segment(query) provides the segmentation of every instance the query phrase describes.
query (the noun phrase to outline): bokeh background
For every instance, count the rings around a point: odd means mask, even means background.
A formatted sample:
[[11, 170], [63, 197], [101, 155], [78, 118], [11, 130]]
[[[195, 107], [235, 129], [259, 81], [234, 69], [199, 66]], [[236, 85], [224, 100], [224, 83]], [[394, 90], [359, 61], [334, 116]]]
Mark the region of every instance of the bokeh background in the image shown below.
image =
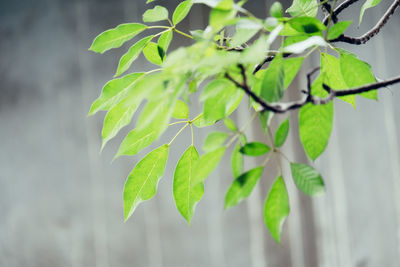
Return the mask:
[[[189, 227], [176, 210], [172, 195], [173, 169], [179, 157], [190, 142], [190, 133], [186, 132], [175, 143], [156, 197], [140, 206], [128, 222], [123, 223], [122, 208], [122, 191], [126, 176], [140, 158], [151, 149], [170, 139], [179, 128], [171, 128], [160, 141], [136, 157], [126, 157], [110, 163], [122, 139], [133, 126], [128, 127], [100, 153], [100, 135], [104, 113], [88, 118], [87, 113], [91, 103], [115, 71], [118, 59], [129, 46], [99, 56], [87, 50], [96, 35], [121, 23], [141, 21], [141, 15], [147, 7], [144, 0], [71, 0], [0, 0], [0, 260], [0, 266], [10, 267], [23, 266], [93, 266], [98, 267], [121, 266], [188, 266], [232, 267], [236, 266], [357, 267], [400, 267], [400, 104], [400, 85], [381, 90], [378, 102], [357, 98], [357, 110], [337, 100], [334, 129], [327, 150], [314, 164], [325, 178], [327, 191], [323, 197], [311, 199], [298, 192], [293, 183], [286, 163], [284, 173], [290, 195], [291, 213], [284, 227], [282, 245], [276, 244], [266, 231], [262, 218], [263, 202], [276, 173], [274, 166], [269, 164], [262, 179], [248, 200], [228, 211], [223, 210], [224, 195], [232, 180], [228, 156], [220, 166], [206, 182], [206, 192]], [[364, 46], [343, 46], [371, 64], [378, 78], [384, 79], [399, 75], [400, 14], [398, 10], [381, 33]], [[356, 28], [360, 3], [342, 14], [342, 18], [355, 20], [349, 34], [360, 35], [376, 23], [392, 1], [384, 0], [378, 7], [367, 12], [363, 24]], [[297, 112], [292, 112], [290, 139], [283, 149], [293, 161], [307, 162], [298, 139]], [[208, 20], [208, 7], [198, 5], [182, 25], [183, 30], [204, 28]], [[258, 16], [265, 16], [272, 1], [250, 0], [246, 6]], [[296, 79], [292, 91], [305, 86], [304, 74], [318, 64], [318, 58], [310, 58]], [[248, 110], [245, 102], [233, 115], [241, 126], [248, 120]], [[256, 122], [247, 132], [251, 140], [264, 140]], [[200, 147], [208, 130], [195, 131], [196, 145]], [[141, 57], [134, 70], [149, 70], [151, 66]], [[180, 1], [156, 1], [172, 10]], [[172, 46], [190, 44], [187, 40], [177, 37]], [[191, 115], [196, 115], [202, 106], [194, 101]], [[246, 167], [256, 166], [257, 162], [246, 161]], [[279, 115], [273, 125], [287, 116]]]

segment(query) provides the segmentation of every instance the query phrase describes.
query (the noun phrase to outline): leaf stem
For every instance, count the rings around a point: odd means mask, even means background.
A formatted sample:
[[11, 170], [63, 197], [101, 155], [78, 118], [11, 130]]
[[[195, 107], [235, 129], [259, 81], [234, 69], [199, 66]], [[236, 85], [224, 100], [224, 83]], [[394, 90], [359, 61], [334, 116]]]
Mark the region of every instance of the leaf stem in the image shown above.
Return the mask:
[[191, 39], [195, 39], [190, 35], [185, 33], [175, 28], [173, 28], [173, 31], [177, 32], [177, 33], [182, 35]]
[[178, 132], [168, 144], [169, 147], [180, 134], [189, 124], [188, 122], [186, 125], [181, 128]]
[[169, 126], [172, 126], [177, 124], [188, 123], [188, 121], [177, 121], [179, 122], [170, 123]]

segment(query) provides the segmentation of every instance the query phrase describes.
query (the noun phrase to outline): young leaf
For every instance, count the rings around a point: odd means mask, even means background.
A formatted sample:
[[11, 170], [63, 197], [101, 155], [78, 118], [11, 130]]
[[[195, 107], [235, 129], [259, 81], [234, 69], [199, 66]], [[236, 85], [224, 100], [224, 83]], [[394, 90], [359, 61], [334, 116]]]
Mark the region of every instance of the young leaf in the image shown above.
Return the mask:
[[317, 172], [311, 167], [307, 165], [298, 163], [291, 163], [291, 170], [294, 181], [298, 188], [306, 194], [310, 196], [316, 196], [322, 194], [325, 190], [323, 181], [321, 175]]
[[164, 61], [166, 54], [173, 37], [173, 31], [167, 31], [163, 33], [158, 40], [158, 51], [160, 58]]
[[129, 175], [126, 181], [123, 194], [124, 206], [124, 213], [125, 221], [131, 216], [138, 205], [142, 202], [150, 199], [156, 194], [158, 183], [164, 173], [168, 155], [169, 147], [168, 145], [164, 145], [148, 153], [133, 169]]
[[300, 139], [306, 153], [310, 159], [314, 160], [320, 156], [325, 149], [328, 143], [331, 134], [333, 122], [334, 108], [333, 101], [325, 105], [316, 105], [308, 104], [304, 106], [300, 109], [299, 116], [299, 131]]
[[173, 185], [173, 191], [175, 203], [177, 208], [183, 217], [187, 220], [189, 225], [192, 217], [193, 217], [194, 211], [196, 205], [201, 199], [204, 193], [204, 187], [203, 183], [193, 184], [194, 168], [195, 164], [199, 161], [199, 156], [196, 148], [192, 145], [186, 150], [179, 160], [175, 169]]
[[315, 17], [317, 15], [318, 9], [318, 5], [317, 0], [294, 0], [292, 5], [285, 11], [291, 14], [290, 15], [294, 17], [303, 16]]
[[139, 129], [135, 129], [128, 133], [128, 134], [122, 142], [116, 155], [114, 159], [122, 155], [135, 155], [155, 141], [157, 137], [157, 132], [155, 129], [148, 127], [149, 128]]
[[382, 0], [366, 0], [366, 1], [363, 5], [360, 12], [359, 22], [359, 26], [361, 24], [363, 16], [366, 10], [375, 6], [379, 4]]
[[[372, 72], [371, 68], [369, 64], [365, 62], [360, 60], [356, 57], [350, 54], [342, 52], [340, 56], [340, 66], [341, 72], [346, 83], [348, 87], [352, 88], [353, 87], [357, 87], [376, 82], [376, 80]], [[376, 89], [372, 91], [367, 92], [360, 94], [360, 95], [366, 98], [371, 99], [377, 100], [378, 98]]]
[[173, 14], [172, 21], [174, 25], [178, 24], [180, 22], [186, 17], [190, 10], [193, 4], [193, 1], [191, 0], [187, 0], [180, 3], [175, 10]]
[[218, 165], [226, 149], [226, 147], [222, 147], [210, 152], [209, 152], [203, 155], [195, 165], [194, 168], [193, 185], [196, 185], [205, 181], [205, 180]]
[[240, 154], [240, 149], [241, 147], [239, 143], [235, 146], [235, 147], [232, 153], [231, 160], [231, 164], [233, 176], [236, 178], [237, 177], [243, 172], [243, 156], [241, 152]]
[[250, 156], [260, 156], [265, 154], [269, 152], [270, 151], [270, 147], [262, 143], [258, 142], [250, 142], [252, 143], [248, 143], [240, 149], [240, 152], [243, 154]]
[[281, 3], [279, 2], [274, 2], [271, 6], [270, 10], [270, 14], [272, 17], [279, 18], [283, 17], [283, 8]]
[[335, 24], [330, 28], [328, 32], [327, 37], [328, 40], [332, 40], [337, 38], [349, 27], [352, 22], [353, 21], [342, 21]]
[[279, 243], [281, 239], [282, 227], [286, 218], [289, 214], [290, 210], [288, 194], [283, 178], [280, 175], [276, 180], [272, 186], [266, 199], [264, 207], [264, 219], [267, 227], [272, 237]]
[[89, 111], [89, 115], [93, 115], [100, 110], [108, 110], [124, 98], [127, 94], [130, 89], [134, 86], [137, 81], [145, 75], [145, 73], [132, 73], [120, 78], [115, 79], [108, 82], [104, 86], [100, 95], [93, 103]]
[[129, 69], [129, 68], [135, 59], [136, 60], [144, 48], [151, 40], [154, 36], [149, 36], [140, 40], [132, 46], [130, 48], [120, 59], [116, 73], [114, 76], [115, 77], [120, 75]]
[[301, 66], [304, 60], [304, 57], [295, 57], [297, 58], [292, 58], [283, 60], [284, 74], [284, 89], [285, 89], [290, 85], [300, 69]]
[[262, 98], [268, 102], [274, 102], [278, 101], [283, 97], [284, 89], [284, 68], [282, 64], [282, 54], [274, 58], [270, 65], [266, 70], [262, 78], [262, 83], [260, 95]]
[[236, 205], [249, 196], [257, 183], [261, 176], [264, 168], [260, 166], [249, 171], [243, 174], [236, 178], [228, 190], [225, 197], [225, 209], [232, 207]]
[[281, 147], [285, 142], [289, 132], [289, 126], [290, 128], [289, 119], [288, 117], [279, 127], [276, 132], [275, 137], [275, 146], [277, 147]]
[[123, 24], [119, 25], [115, 28], [106, 31], [97, 36], [94, 40], [89, 50], [102, 54], [108, 50], [122, 46], [125, 42], [133, 38], [147, 28], [147, 26], [142, 24], [136, 23], [130, 23], [128, 24]]
[[174, 111], [173, 109], [172, 117], [176, 119], [188, 119], [189, 115], [189, 109], [186, 103], [181, 100], [178, 99], [175, 104]]
[[224, 132], [211, 132], [206, 138], [203, 145], [203, 150], [207, 152], [213, 151], [214, 150], [222, 146], [225, 141], [229, 136], [230, 135]]
[[164, 7], [157, 5], [152, 9], [148, 9], [143, 15], [143, 21], [146, 22], [155, 22], [165, 20], [169, 19], [168, 18], [168, 10]]
[[159, 47], [156, 43], [152, 42], [148, 42], [146, 46], [144, 47], [143, 52], [143, 53], [148, 61], [154, 64], [159, 66], [162, 64], [163, 60], [161, 56], [159, 51]]

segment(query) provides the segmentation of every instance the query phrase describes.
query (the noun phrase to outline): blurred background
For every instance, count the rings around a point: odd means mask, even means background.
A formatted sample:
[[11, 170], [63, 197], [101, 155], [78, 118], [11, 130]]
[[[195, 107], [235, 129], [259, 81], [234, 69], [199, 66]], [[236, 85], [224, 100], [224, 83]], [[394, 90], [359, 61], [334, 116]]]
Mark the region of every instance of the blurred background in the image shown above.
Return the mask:
[[[0, 255], [0, 266], [10, 267], [19, 266], [93, 266], [97, 267], [120, 266], [193, 266], [232, 267], [236, 266], [361, 267], [400, 266], [400, 104], [400, 85], [379, 91], [379, 102], [357, 98], [357, 110], [344, 102], [336, 101], [335, 125], [327, 151], [314, 163], [325, 179], [327, 191], [324, 196], [310, 199], [297, 191], [285, 162], [284, 176], [289, 190], [291, 213], [284, 226], [282, 245], [276, 244], [266, 230], [262, 216], [264, 199], [276, 174], [275, 166], [270, 165], [249, 199], [232, 209], [223, 211], [224, 194], [232, 181], [229, 157], [225, 157], [217, 170], [207, 179], [205, 195], [198, 206], [190, 228], [176, 210], [172, 194], [173, 167], [191, 140], [188, 131], [175, 143], [156, 197], [140, 206], [128, 222], [123, 223], [122, 192], [125, 179], [140, 157], [172, 137], [179, 128], [171, 128], [159, 142], [136, 157], [125, 157], [110, 163], [122, 139], [134, 125], [125, 128], [100, 154], [101, 130], [104, 113], [88, 118], [87, 113], [91, 103], [99, 94], [103, 85], [112, 78], [119, 58], [129, 46], [100, 55], [87, 51], [94, 37], [103, 31], [125, 22], [140, 22], [142, 13], [146, 10], [145, 0], [71, 0], [0, 0]], [[400, 74], [399, 33], [400, 18], [398, 10], [382, 32], [365, 45], [354, 47], [343, 45], [371, 64], [378, 78], [386, 79]], [[377, 8], [368, 11], [361, 26], [356, 28], [360, 4], [344, 12], [341, 18], [355, 20], [349, 34], [359, 36], [376, 23], [392, 1], [384, 0]], [[290, 160], [307, 163], [298, 138], [297, 112], [291, 114], [291, 136], [284, 149]], [[196, 6], [181, 27], [185, 31], [204, 28], [208, 20], [208, 7]], [[318, 63], [319, 58], [310, 58], [292, 86], [294, 92], [305, 85], [305, 74]], [[272, 1], [250, 0], [246, 7], [259, 16], [265, 16]], [[233, 115], [241, 126], [249, 119], [245, 102]], [[247, 133], [251, 140], [264, 140], [257, 122]], [[135, 71], [151, 69], [143, 57], [134, 66]], [[208, 130], [196, 130], [196, 143], [199, 148]], [[157, 2], [173, 10], [180, 0], [165, 0]], [[176, 36], [173, 47], [190, 43]], [[195, 100], [191, 115], [196, 115], [201, 107]], [[286, 118], [288, 114], [278, 116], [274, 124]], [[258, 163], [246, 161], [246, 169]], [[283, 3], [288, 8], [290, 0]]]

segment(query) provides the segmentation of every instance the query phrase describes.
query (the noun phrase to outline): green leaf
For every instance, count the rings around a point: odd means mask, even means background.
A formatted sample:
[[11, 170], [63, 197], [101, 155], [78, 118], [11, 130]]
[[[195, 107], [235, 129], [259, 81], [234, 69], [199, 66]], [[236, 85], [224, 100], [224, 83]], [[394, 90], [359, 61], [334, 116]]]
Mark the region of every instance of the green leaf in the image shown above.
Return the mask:
[[103, 125], [102, 134], [102, 145], [101, 150], [103, 149], [107, 142], [111, 139], [116, 136], [120, 129], [121, 129], [130, 123], [133, 115], [142, 101], [142, 98], [138, 98], [134, 101], [130, 98], [126, 98], [116, 105], [106, 114]]
[[[340, 66], [341, 72], [346, 83], [348, 87], [357, 87], [376, 82], [376, 80], [372, 72], [370, 65], [367, 63], [350, 54], [347, 54], [342, 52], [340, 58]], [[378, 98], [376, 89], [375, 90], [359, 94], [365, 98], [377, 100]]]
[[159, 50], [159, 48], [157, 44], [153, 42], [148, 42], [146, 46], [144, 47], [143, 52], [143, 53], [148, 61], [156, 65], [160, 65], [159, 66], [162, 64], [163, 60], [160, 55]]
[[262, 143], [258, 142], [252, 142], [244, 145], [240, 150], [241, 153], [250, 156], [260, 156], [265, 154], [269, 152], [270, 151], [270, 147]]
[[302, 143], [306, 153], [310, 159], [314, 160], [320, 156], [327, 146], [332, 129], [334, 112], [334, 108], [333, 101], [325, 105], [316, 105], [308, 104], [304, 106], [300, 109], [299, 116], [299, 132], [301, 143]]
[[279, 2], [274, 2], [271, 7], [270, 10], [270, 14], [272, 17], [279, 18], [283, 17], [283, 8], [281, 3]]
[[227, 119], [224, 119], [224, 123], [226, 127], [230, 130], [234, 132], [236, 132], [238, 129], [236, 125], [233, 121], [233, 120], [229, 118], [225, 118]]
[[154, 9], [149, 9], [145, 11], [145, 12], [143, 15], [143, 21], [146, 22], [155, 22], [165, 20], [169, 19], [168, 18], [168, 10], [164, 7], [158, 5], [153, 8]]
[[163, 33], [158, 40], [158, 52], [160, 57], [164, 62], [166, 54], [173, 37], [173, 31], [170, 30]]
[[360, 12], [359, 22], [359, 26], [361, 24], [363, 16], [366, 10], [375, 6], [379, 4], [382, 0], [366, 0], [366, 1], [363, 5]]
[[175, 104], [174, 111], [173, 109], [172, 117], [176, 119], [188, 119], [189, 115], [189, 109], [186, 103], [181, 100], [178, 99]]
[[182, 216], [187, 220], [189, 225], [193, 216], [196, 204], [200, 201], [204, 193], [204, 187], [203, 183], [193, 184], [194, 170], [194, 166], [199, 160], [199, 156], [196, 148], [192, 145], [184, 152], [177, 164], [174, 175], [173, 187], [173, 191], [175, 203], [177, 208]]
[[264, 219], [267, 227], [272, 237], [279, 243], [281, 239], [282, 227], [286, 218], [289, 214], [290, 210], [289, 200], [287, 190], [283, 179], [280, 175], [276, 180], [272, 186], [266, 199], [264, 207]]
[[228, 116], [236, 109], [240, 102], [243, 96], [243, 91], [236, 88], [236, 86], [231, 82], [225, 79], [217, 79], [208, 84], [204, 90], [203, 94], [201, 96], [200, 100], [205, 101], [204, 106], [204, 119], [207, 121], [214, 122], [218, 120], [222, 119]]
[[115, 28], [106, 31], [97, 36], [94, 40], [89, 50], [99, 53], [103, 53], [113, 48], [117, 48], [123, 45], [127, 41], [133, 38], [147, 28], [147, 26], [142, 24], [136, 23], [130, 23], [128, 24], [123, 24], [119, 25]]
[[164, 173], [168, 156], [169, 146], [167, 145], [163, 145], [146, 155], [133, 169], [126, 181], [123, 194], [124, 206], [124, 213], [125, 221], [131, 216], [138, 205], [142, 202], [150, 199], [156, 194], [158, 183]]
[[157, 139], [157, 131], [154, 129], [150, 127], [142, 129], [135, 129], [128, 133], [128, 134], [122, 142], [116, 155], [114, 158], [115, 159], [122, 155], [135, 155], [141, 151], [143, 149], [147, 147]]
[[295, 57], [297, 58], [292, 58], [283, 60], [284, 76], [284, 88], [286, 88], [290, 85], [300, 69], [302, 64], [304, 60], [304, 57]]
[[348, 27], [349, 27], [352, 22], [353, 21], [342, 21], [335, 24], [330, 28], [328, 32], [327, 37], [328, 40], [332, 40], [337, 38], [342, 34], [343, 34]]
[[146, 3], [147, 4], [148, 4], [155, 1], [156, 0], [147, 0]]
[[277, 147], [281, 147], [285, 142], [287, 138], [289, 131], [290, 124], [289, 123], [289, 118], [287, 118], [279, 127], [276, 132], [275, 137], [275, 146]]
[[[321, 78], [316, 80], [313, 85], [313, 91], [318, 90], [324, 94], [319, 96], [326, 96], [325, 90], [323, 89], [322, 84], [323, 82], [329, 86], [333, 89], [337, 89], [344, 90], [348, 87], [345, 81], [341, 72], [339, 71], [340, 67], [340, 60], [333, 56], [325, 53], [321, 53], [321, 62], [322, 74]], [[342, 100], [351, 104], [355, 107], [355, 95], [351, 95], [338, 98]], [[317, 89], [316, 87], [320, 87]]]
[[259, 23], [255, 21], [248, 19], [242, 19], [240, 20], [239, 20], [236, 26], [236, 32], [233, 36], [231, 41], [230, 42], [230, 46], [232, 47], [236, 47], [248, 41], [257, 34], [262, 27], [263, 26]]
[[136, 60], [144, 48], [151, 40], [154, 36], [149, 36], [140, 40], [136, 43], [130, 47], [130, 48], [121, 58], [119, 62], [116, 74], [113, 76], [115, 77], [120, 75], [129, 69], [129, 68], [135, 59]]
[[262, 129], [265, 135], [267, 133], [269, 125], [273, 116], [273, 113], [266, 111], [267, 112], [259, 113], [260, 122]]
[[236, 178], [228, 190], [225, 197], [225, 209], [235, 206], [250, 195], [253, 189], [261, 177], [263, 170], [262, 166], [253, 169], [243, 174]]
[[312, 34], [320, 32], [326, 29], [326, 26], [319, 20], [313, 17], [297, 17], [295, 18], [294, 18], [289, 21], [289, 25], [294, 29], [299, 32], [308, 34]]
[[213, 151], [214, 150], [222, 146], [225, 141], [229, 136], [230, 135], [224, 132], [211, 132], [206, 138], [203, 145], [203, 150], [207, 152]]
[[306, 194], [310, 196], [316, 196], [321, 194], [325, 192], [324, 184], [323, 180], [321, 176], [316, 170], [309, 166], [304, 164], [296, 163], [291, 163], [291, 170], [294, 181], [298, 188]]
[[290, 15], [294, 17], [303, 16], [315, 17], [317, 15], [318, 9], [318, 5], [317, 0], [294, 0], [292, 5], [285, 11], [291, 14]]
[[284, 68], [282, 62], [282, 56], [281, 54], [278, 56], [276, 56], [264, 73], [262, 80], [262, 85], [260, 95], [262, 98], [268, 102], [276, 102], [280, 100], [283, 96], [284, 90], [284, 73], [285, 75]]
[[239, 176], [243, 171], [243, 157], [242, 153], [240, 153], [241, 146], [239, 142], [235, 147], [232, 153], [231, 160], [231, 166], [233, 175], [235, 178]]
[[174, 11], [172, 21], [174, 25], [175, 25], [182, 21], [188, 14], [190, 10], [193, 5], [193, 1], [191, 0], [188, 0], [181, 2]]
[[317, 46], [325, 47], [328, 45], [324, 39], [320, 36], [312, 36], [307, 39], [303, 41], [298, 42], [287, 46], [287, 47], [284, 48], [284, 52], [288, 53], [299, 54], [303, 53], [303, 52], [312, 47]]
[[[230, 0], [223, 0], [214, 8], [211, 10], [209, 18], [209, 25], [213, 28], [214, 32], [218, 32], [220, 30], [224, 27], [234, 22], [233, 20], [237, 12], [233, 9], [229, 8], [229, 5], [232, 6], [230, 3], [234, 2]], [[227, 3], [226, 5], [224, 4]]]
[[145, 73], [132, 73], [120, 78], [116, 79], [110, 81], [105, 84], [99, 97], [95, 100], [90, 109], [89, 115], [93, 115], [100, 110], [108, 110], [116, 104], [120, 102], [127, 94], [130, 89], [134, 86], [137, 81], [145, 75]]
[[196, 185], [205, 181], [205, 180], [218, 165], [226, 149], [226, 147], [222, 147], [207, 153], [203, 155], [195, 165], [194, 168], [193, 185]]

